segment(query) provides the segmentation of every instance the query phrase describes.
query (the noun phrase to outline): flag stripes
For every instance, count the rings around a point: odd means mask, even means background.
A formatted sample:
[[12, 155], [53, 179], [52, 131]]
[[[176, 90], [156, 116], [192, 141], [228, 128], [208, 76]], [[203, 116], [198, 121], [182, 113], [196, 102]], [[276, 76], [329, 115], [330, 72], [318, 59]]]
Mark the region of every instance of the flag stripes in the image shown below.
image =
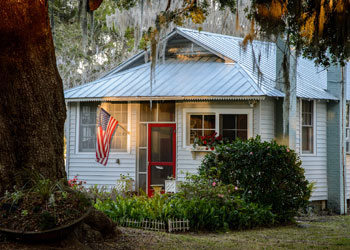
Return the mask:
[[112, 117], [109, 113], [102, 108], [100, 108], [100, 116], [97, 134], [96, 158], [96, 161], [105, 166], [107, 165], [110, 149], [110, 145], [113, 134], [115, 131], [118, 125], [118, 121]]

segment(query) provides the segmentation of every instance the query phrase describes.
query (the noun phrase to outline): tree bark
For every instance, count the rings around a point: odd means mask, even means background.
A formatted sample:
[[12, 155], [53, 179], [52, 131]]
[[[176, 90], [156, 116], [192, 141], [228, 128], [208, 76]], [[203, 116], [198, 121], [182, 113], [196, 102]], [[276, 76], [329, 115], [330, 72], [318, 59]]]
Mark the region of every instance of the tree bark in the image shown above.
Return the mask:
[[14, 186], [20, 187], [28, 180], [24, 170], [28, 168], [39, 172], [48, 178], [55, 180], [65, 177], [63, 146], [63, 139], [64, 123], [66, 115], [62, 81], [57, 70], [52, 37], [49, 21], [47, 0], [30, 1], [26, 0], [8, 0], [0, 2], [0, 130], [0, 195]]

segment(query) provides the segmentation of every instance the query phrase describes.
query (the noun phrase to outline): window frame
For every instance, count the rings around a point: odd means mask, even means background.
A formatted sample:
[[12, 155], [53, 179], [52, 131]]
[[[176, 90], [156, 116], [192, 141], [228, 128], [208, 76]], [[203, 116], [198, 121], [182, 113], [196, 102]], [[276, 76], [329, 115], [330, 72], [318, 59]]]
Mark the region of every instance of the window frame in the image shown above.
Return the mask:
[[220, 130], [220, 124], [219, 126], [220, 118], [220, 114], [230, 114], [234, 115], [245, 114], [247, 115], [247, 137], [250, 138], [253, 136], [253, 109], [251, 108], [234, 109], [222, 108], [197, 108], [184, 108], [183, 111], [183, 117], [182, 115], [183, 120], [182, 125], [183, 129], [183, 138], [182, 143], [183, 148], [189, 149], [193, 147], [193, 144], [186, 144], [189, 142], [190, 122], [190, 115], [194, 115], [198, 114], [203, 115], [209, 114], [207, 115], [215, 114], [215, 131], [219, 136]]
[[[316, 137], [317, 133], [316, 134], [317, 126], [317, 121], [316, 117], [317, 111], [316, 106], [317, 108], [316, 101], [317, 100], [309, 99], [300, 99], [299, 115], [299, 123], [300, 127], [299, 128], [300, 133], [299, 139], [300, 143], [299, 148], [300, 146], [300, 155], [303, 156], [316, 156], [317, 154], [317, 149], [316, 145], [317, 139]], [[312, 116], [313, 126], [312, 125], [313, 131], [313, 144], [312, 153], [303, 152], [303, 142], [302, 140], [303, 136], [302, 129], [303, 131], [302, 116], [302, 106], [303, 100], [306, 101], [311, 101], [313, 106], [313, 112]]]
[[[350, 155], [350, 106], [350, 102], [346, 102], [345, 106], [345, 110], [346, 114], [345, 115], [345, 151], [346, 155]], [[349, 146], [346, 145], [348, 145], [349, 143]]]
[[[75, 145], [75, 154], [82, 155], [96, 154], [96, 148], [95, 151], [86, 152], [80, 151], [79, 147], [80, 127], [80, 110], [81, 102], [78, 102], [76, 108], [76, 123], [75, 128], [76, 126], [75, 133]], [[113, 151], [111, 149], [109, 155], [111, 156], [112, 155], [131, 154], [131, 133], [127, 133], [127, 146], [126, 151]], [[131, 130], [131, 103], [127, 101], [128, 109], [127, 120], [128, 132], [132, 131]], [[98, 105], [102, 105], [100, 101]], [[96, 119], [96, 123], [97, 125], [97, 121]], [[120, 129], [122, 128], [117, 128]]]

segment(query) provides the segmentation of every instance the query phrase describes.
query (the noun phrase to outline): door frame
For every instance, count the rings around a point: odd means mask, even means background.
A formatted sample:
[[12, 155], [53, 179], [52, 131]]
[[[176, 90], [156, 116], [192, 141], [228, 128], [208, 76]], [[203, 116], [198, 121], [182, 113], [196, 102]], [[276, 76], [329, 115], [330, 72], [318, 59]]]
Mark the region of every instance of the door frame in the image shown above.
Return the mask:
[[[147, 190], [148, 196], [152, 196], [153, 192], [150, 185], [151, 185], [151, 166], [158, 165], [169, 166], [173, 166], [173, 177], [176, 178], [176, 123], [151, 123], [149, 124], [148, 125], [148, 150], [147, 177]], [[151, 144], [152, 140], [151, 134], [153, 126], [154, 127], [172, 127], [173, 129], [173, 143], [172, 148], [173, 146], [173, 153], [172, 151], [173, 157], [172, 156], [173, 160], [172, 162], [151, 162], [151, 158], [152, 148]]]

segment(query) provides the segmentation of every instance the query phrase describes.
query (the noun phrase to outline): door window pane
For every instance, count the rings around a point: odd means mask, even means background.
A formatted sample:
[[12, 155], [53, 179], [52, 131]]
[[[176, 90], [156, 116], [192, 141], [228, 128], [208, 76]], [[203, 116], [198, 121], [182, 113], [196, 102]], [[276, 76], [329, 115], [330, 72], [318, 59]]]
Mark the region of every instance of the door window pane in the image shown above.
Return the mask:
[[139, 149], [139, 172], [146, 172], [147, 162], [147, 150], [145, 149]]
[[171, 127], [152, 127], [151, 130], [151, 158], [152, 162], [172, 162], [173, 160], [173, 128]]
[[175, 121], [175, 102], [160, 102], [162, 103], [158, 103], [158, 121], [166, 122], [166, 121], [170, 122]]
[[140, 124], [140, 132], [139, 130], [140, 135], [140, 139], [139, 146], [142, 147], [147, 147], [147, 124]]
[[169, 177], [173, 176], [173, 167], [171, 166], [151, 166], [151, 181], [150, 185], [165, 185], [165, 180]]
[[141, 191], [145, 193], [146, 193], [146, 174], [139, 174], [138, 182], [140, 183], [138, 183], [139, 191], [143, 190]]

